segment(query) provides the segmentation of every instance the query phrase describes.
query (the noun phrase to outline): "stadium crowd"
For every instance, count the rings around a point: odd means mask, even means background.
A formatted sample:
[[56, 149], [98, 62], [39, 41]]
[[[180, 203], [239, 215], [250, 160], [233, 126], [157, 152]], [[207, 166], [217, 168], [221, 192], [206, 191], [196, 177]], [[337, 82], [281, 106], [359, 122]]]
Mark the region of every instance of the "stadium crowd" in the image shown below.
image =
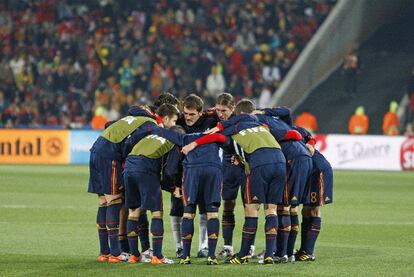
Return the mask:
[[8, 1], [0, 2], [0, 128], [35, 127], [76, 128], [87, 126], [96, 112], [114, 120], [126, 113], [128, 107], [139, 102], [143, 103], [165, 91], [172, 91], [179, 99], [192, 92], [204, 97], [206, 104], [212, 104], [217, 94], [225, 90], [231, 92], [237, 100], [243, 97], [258, 98], [264, 103], [276, 89], [299, 54], [333, 6], [334, 0], [309, 0], [287, 1], [276, 0], [242, 1], [215, 0], [125, 1], [102, 0], [98, 1], [62, 1], [50, 0], [28, 1]]

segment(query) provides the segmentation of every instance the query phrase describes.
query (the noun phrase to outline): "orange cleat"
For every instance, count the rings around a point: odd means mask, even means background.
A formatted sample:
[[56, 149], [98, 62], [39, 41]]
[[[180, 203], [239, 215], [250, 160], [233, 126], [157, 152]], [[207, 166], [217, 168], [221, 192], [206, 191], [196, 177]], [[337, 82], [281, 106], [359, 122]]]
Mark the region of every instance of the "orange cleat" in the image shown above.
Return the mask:
[[108, 262], [111, 263], [121, 263], [122, 261], [120, 256], [109, 256], [108, 258]]
[[110, 254], [101, 254], [103, 255], [99, 255], [97, 259], [97, 261], [101, 262], [105, 262], [108, 261], [109, 255]]
[[140, 256], [137, 256], [131, 255], [128, 261], [129, 263], [133, 264], [138, 263], [140, 258], [138, 257]]
[[154, 255], [151, 259], [151, 264], [171, 264], [175, 263], [171, 260], [164, 257], [165, 258], [159, 258], [155, 256]]

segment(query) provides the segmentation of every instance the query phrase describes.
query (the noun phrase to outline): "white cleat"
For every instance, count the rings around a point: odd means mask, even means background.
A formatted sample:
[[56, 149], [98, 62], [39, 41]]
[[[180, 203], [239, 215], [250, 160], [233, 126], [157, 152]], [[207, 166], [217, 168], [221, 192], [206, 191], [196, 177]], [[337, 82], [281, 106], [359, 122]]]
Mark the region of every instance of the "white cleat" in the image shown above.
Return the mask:
[[140, 261], [144, 263], [151, 263], [152, 257], [153, 256], [152, 249], [147, 249], [147, 250], [141, 253]]
[[218, 256], [221, 257], [232, 257], [234, 253], [233, 252], [233, 246], [229, 245], [224, 245], [223, 249], [218, 253]]

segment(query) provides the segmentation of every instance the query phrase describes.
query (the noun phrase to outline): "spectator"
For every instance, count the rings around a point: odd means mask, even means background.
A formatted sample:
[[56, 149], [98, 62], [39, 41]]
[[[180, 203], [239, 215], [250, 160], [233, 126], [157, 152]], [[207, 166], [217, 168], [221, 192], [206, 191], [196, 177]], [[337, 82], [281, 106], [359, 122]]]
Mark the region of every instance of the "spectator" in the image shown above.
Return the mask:
[[356, 53], [356, 50], [353, 48], [346, 56], [344, 60], [342, 69], [345, 76], [345, 90], [348, 95], [353, 96], [356, 94], [357, 90], [357, 76], [359, 68], [359, 62], [358, 57]]
[[306, 129], [310, 132], [313, 133], [317, 130], [318, 130], [318, 126], [316, 117], [311, 113], [306, 111], [304, 111], [297, 117], [294, 123], [294, 125], [296, 125], [302, 127]]
[[365, 115], [364, 106], [360, 106], [356, 108], [355, 112], [351, 117], [349, 121], [348, 128], [349, 133], [353, 135], [357, 134], [360, 135], [367, 134], [369, 127], [369, 119], [367, 115]]
[[270, 86], [264, 86], [259, 98], [258, 106], [260, 109], [267, 108], [271, 99], [271, 95], [272, 95]]
[[207, 91], [207, 92], [205, 96], [206, 97], [210, 99], [214, 99], [209, 101], [210, 102], [214, 101], [217, 95], [224, 92], [226, 84], [224, 78], [222, 74], [218, 72], [218, 69], [216, 65], [211, 66], [211, 74], [208, 76], [206, 85]]
[[413, 123], [409, 122], [408, 124], [407, 122], [406, 128], [404, 134], [404, 136], [409, 137], [414, 137]]
[[398, 129], [399, 123], [399, 119], [397, 113], [398, 107], [398, 103], [395, 101], [391, 101], [390, 104], [389, 111], [384, 115], [382, 128], [383, 130], [383, 134], [388, 135], [398, 135], [399, 133]]

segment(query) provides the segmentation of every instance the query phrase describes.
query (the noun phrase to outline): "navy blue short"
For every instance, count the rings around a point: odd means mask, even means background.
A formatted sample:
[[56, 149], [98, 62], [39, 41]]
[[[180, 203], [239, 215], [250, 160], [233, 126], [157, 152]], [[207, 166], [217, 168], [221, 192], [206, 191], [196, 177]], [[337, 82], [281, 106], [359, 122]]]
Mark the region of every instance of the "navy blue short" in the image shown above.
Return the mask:
[[283, 193], [286, 175], [286, 164], [282, 162], [279, 163], [273, 163], [255, 167], [256, 168], [251, 169], [250, 175], [247, 175], [246, 181], [245, 198], [245, 204], [280, 204], [283, 199]]
[[238, 192], [240, 187], [243, 192], [245, 187], [246, 181], [246, 175], [244, 169], [238, 166], [231, 164], [223, 163], [223, 183], [222, 200], [233, 200], [237, 199]]
[[171, 194], [171, 201], [170, 216], [175, 216], [182, 217], [184, 212], [184, 208], [182, 198], [177, 198], [172, 195], [174, 194]]
[[89, 168], [90, 174], [88, 188], [88, 192], [93, 193], [100, 195], [106, 194], [110, 195], [114, 195], [122, 193], [123, 188], [122, 164], [120, 161], [107, 159], [101, 156], [95, 152], [91, 152], [90, 155]]
[[285, 185], [284, 194], [283, 205], [289, 205], [296, 206], [302, 203], [304, 198], [304, 194], [307, 184], [310, 179], [312, 172], [313, 167], [311, 158], [307, 156], [302, 156], [296, 158], [292, 160], [287, 161], [287, 177]]
[[208, 166], [204, 167], [190, 167], [184, 168], [183, 173], [183, 181], [182, 185], [183, 199], [184, 206], [199, 204], [200, 213], [205, 213], [205, 207], [212, 205], [218, 207], [220, 206], [222, 185], [223, 176], [222, 175], [222, 169], [212, 166]]
[[313, 172], [309, 182], [308, 182], [304, 197], [303, 204], [307, 206], [321, 206], [325, 204], [329, 204], [333, 202], [333, 172], [330, 166], [319, 167], [315, 166]]
[[145, 210], [156, 211], [161, 211], [163, 208], [161, 187], [160, 180], [160, 175], [161, 159], [152, 159], [142, 156], [128, 156], [125, 162], [124, 176], [125, 188], [125, 205], [129, 208], [141, 208]]

